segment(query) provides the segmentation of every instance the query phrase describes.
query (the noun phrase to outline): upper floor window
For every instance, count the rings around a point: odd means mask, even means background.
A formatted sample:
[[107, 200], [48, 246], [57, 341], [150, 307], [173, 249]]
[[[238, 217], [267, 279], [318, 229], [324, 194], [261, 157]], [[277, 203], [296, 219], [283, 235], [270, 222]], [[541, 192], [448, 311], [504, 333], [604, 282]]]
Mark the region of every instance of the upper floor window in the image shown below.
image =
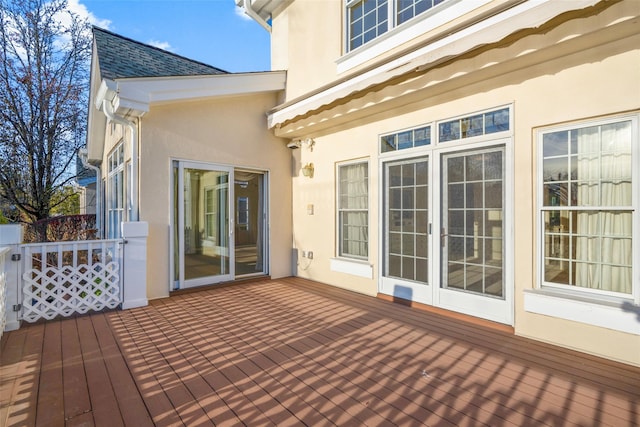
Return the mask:
[[393, 28], [430, 9], [448, 0], [348, 0], [346, 4], [347, 14], [347, 35], [348, 39], [347, 50], [351, 51], [365, 44]]
[[638, 194], [637, 183], [633, 182], [633, 167], [639, 163], [633, 148], [638, 142], [637, 117], [624, 117], [551, 129], [539, 132], [539, 149], [540, 173], [538, 183], [541, 196], [539, 203], [539, 219], [541, 226], [541, 265], [543, 286], [550, 286], [593, 294], [604, 294], [627, 297], [637, 294], [639, 284], [634, 282], [632, 271], [638, 260], [633, 253], [634, 240], [640, 238], [639, 230], [634, 228], [637, 205], [634, 195]]

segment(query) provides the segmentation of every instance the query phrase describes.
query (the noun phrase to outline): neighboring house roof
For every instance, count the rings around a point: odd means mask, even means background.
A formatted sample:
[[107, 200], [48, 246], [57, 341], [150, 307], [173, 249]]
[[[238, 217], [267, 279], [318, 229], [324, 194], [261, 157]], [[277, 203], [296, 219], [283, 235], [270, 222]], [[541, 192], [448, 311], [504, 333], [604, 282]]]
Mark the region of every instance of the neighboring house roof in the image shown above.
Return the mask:
[[152, 104], [179, 102], [210, 99], [229, 96], [242, 96], [268, 92], [276, 93], [285, 90], [286, 72], [280, 71], [233, 73], [196, 61], [124, 37], [94, 26], [93, 30], [94, 38], [91, 68], [87, 142], [88, 160], [95, 165], [103, 161], [107, 116], [127, 121], [145, 114]]
[[93, 27], [93, 34], [99, 60], [99, 67], [102, 78], [112, 80], [126, 78], [149, 77], [189, 76], [228, 74], [228, 72], [212, 66], [180, 56], [164, 50], [127, 38], [97, 27]]

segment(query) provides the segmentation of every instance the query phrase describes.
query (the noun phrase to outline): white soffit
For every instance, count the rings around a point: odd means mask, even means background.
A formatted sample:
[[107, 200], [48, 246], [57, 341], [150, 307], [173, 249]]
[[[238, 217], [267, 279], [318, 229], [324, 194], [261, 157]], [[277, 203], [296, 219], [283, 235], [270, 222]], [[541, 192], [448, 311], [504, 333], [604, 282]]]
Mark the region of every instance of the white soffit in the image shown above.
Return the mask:
[[276, 8], [282, 3], [282, 0], [249, 0], [251, 1], [243, 0], [236, 0], [235, 2], [238, 7], [244, 8], [251, 7], [255, 13], [259, 15], [262, 19], [266, 20], [270, 19], [271, 15]]
[[573, 0], [569, 1], [547, 0], [529, 0], [514, 7], [477, 23], [397, 59], [331, 87], [323, 91], [288, 105], [272, 110], [268, 116], [268, 127], [272, 128], [354, 93], [414, 70], [427, 67], [444, 59], [463, 54], [477, 47], [497, 42], [521, 29], [536, 28], [563, 13], [596, 5], [601, 0]]
[[118, 91], [118, 100], [120, 107], [129, 107], [144, 111], [148, 110], [148, 105], [155, 103], [164, 103], [193, 100], [224, 96], [235, 96], [266, 92], [271, 92], [285, 90], [286, 72], [276, 72], [238, 73], [207, 76], [175, 77], [145, 78], [122, 79], [117, 81]]

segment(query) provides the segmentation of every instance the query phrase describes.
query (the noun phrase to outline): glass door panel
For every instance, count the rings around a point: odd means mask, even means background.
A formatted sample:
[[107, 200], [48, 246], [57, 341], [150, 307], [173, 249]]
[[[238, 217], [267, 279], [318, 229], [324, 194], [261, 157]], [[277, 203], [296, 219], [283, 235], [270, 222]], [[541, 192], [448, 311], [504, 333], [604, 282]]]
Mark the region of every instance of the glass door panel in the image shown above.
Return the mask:
[[407, 160], [389, 161], [384, 164], [384, 225], [383, 276], [381, 280], [381, 292], [400, 298], [426, 303], [431, 303], [431, 291], [429, 285], [429, 265], [430, 261], [429, 248], [429, 158], [422, 157]]
[[178, 182], [177, 189], [177, 230], [178, 250], [176, 254], [179, 258], [176, 264], [177, 270], [178, 288], [185, 288], [210, 284], [226, 280], [230, 280], [233, 276], [231, 256], [233, 252], [233, 242], [231, 235], [233, 229], [232, 210], [230, 202], [233, 189], [229, 185], [232, 175], [232, 170], [228, 168], [190, 163], [180, 163], [177, 173]]
[[428, 272], [428, 247], [427, 243], [428, 235], [428, 161], [424, 159], [389, 163], [385, 167], [387, 196], [385, 206], [386, 219], [385, 236], [387, 247], [385, 263], [385, 275], [426, 284]]
[[235, 204], [235, 272], [236, 276], [243, 276], [265, 273], [265, 223], [266, 219], [265, 210], [265, 199], [264, 194], [265, 174], [260, 172], [236, 171], [234, 184]]
[[442, 210], [441, 217], [442, 273], [441, 288], [492, 297], [504, 298], [503, 261], [503, 209], [504, 197], [503, 174], [503, 148], [462, 154], [458, 153], [443, 156]]

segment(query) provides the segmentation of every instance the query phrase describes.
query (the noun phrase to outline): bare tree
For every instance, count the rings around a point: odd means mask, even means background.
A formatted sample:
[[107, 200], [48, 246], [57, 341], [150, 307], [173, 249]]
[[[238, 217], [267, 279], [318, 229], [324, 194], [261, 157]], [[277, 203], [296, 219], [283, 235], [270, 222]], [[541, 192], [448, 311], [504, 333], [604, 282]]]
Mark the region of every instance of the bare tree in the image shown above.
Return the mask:
[[64, 199], [53, 197], [74, 178], [75, 157], [78, 148], [84, 144], [85, 133], [91, 36], [88, 22], [68, 10], [66, 0], [0, 0], [0, 198], [19, 210], [24, 221], [32, 223], [49, 217], [56, 204], [64, 203]]

